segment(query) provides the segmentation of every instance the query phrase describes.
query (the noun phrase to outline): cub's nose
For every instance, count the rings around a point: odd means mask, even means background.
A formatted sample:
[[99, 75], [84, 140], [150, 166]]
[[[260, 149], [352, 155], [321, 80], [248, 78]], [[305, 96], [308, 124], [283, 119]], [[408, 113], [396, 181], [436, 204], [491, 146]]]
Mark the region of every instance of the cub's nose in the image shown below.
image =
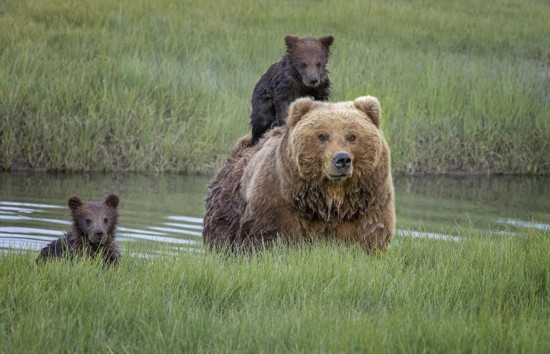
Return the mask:
[[311, 79], [309, 82], [310, 85], [312, 86], [316, 86], [318, 84], [319, 80], [317, 79]]
[[350, 155], [348, 153], [342, 152], [336, 155], [333, 160], [333, 165], [339, 170], [343, 172], [345, 172], [350, 168], [352, 164], [352, 160]]
[[104, 233], [103, 230], [96, 230], [94, 233], [95, 236], [98, 237], [103, 237]]

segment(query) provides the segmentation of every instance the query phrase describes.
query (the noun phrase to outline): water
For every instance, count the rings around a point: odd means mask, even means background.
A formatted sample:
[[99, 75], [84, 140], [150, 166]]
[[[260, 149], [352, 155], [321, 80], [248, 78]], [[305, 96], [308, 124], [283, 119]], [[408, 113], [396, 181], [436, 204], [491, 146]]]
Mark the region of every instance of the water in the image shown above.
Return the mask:
[[[86, 201], [102, 201], [111, 192], [118, 193], [121, 199], [119, 207], [120, 218], [117, 238], [122, 248], [126, 242], [138, 242], [154, 245], [168, 245], [174, 252], [185, 251], [203, 251], [201, 234], [204, 211], [204, 199], [210, 177], [146, 174], [98, 174], [0, 173], [0, 249], [8, 250], [19, 249], [37, 251], [69, 229], [70, 214], [66, 202], [69, 196], [75, 195]], [[466, 230], [471, 234], [472, 229], [482, 236], [519, 235], [526, 229], [539, 229], [550, 236], [550, 178], [523, 178], [474, 176], [456, 178], [442, 177], [395, 178], [397, 222], [396, 238], [405, 237], [427, 238], [445, 241], [460, 241], [464, 236]]]
[[484, 236], [521, 235], [527, 229], [535, 229], [542, 230], [550, 236], [550, 178], [467, 176], [469, 177], [423, 177], [396, 179], [395, 183], [396, 193], [396, 210], [398, 217], [398, 234], [416, 237], [426, 237], [440, 239], [460, 240], [464, 234], [471, 234], [473, 230], [478, 234]]
[[29, 249], [38, 250], [53, 240], [62, 236], [69, 229], [70, 214], [66, 201], [71, 195], [75, 195], [86, 201], [103, 201], [109, 193], [114, 192], [120, 195], [119, 214], [119, 223], [117, 238], [121, 246], [126, 242], [147, 242], [151, 244], [168, 244], [176, 251], [193, 249], [202, 250], [202, 217], [204, 213], [203, 203], [209, 178], [177, 175], [113, 174], [47, 174], [43, 173], [23, 174], [0, 173], [0, 249]]

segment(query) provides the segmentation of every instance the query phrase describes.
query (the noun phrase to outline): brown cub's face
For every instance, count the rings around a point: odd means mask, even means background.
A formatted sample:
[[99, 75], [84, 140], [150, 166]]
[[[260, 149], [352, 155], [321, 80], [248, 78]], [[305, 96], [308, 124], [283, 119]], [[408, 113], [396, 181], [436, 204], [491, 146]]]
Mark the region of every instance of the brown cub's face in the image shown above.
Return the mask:
[[326, 67], [330, 53], [330, 48], [334, 39], [332, 36], [322, 37], [318, 39], [314, 38], [304, 38], [300, 39], [294, 36], [286, 36], [285, 40], [288, 56], [292, 66], [299, 74], [303, 83], [307, 86], [312, 87], [316, 87], [327, 79], [328, 73]]
[[372, 108], [379, 113], [379, 102], [372, 97], [373, 101], [360, 108], [355, 105], [360, 99], [353, 102], [331, 103], [315, 102], [310, 99], [301, 99], [295, 102], [291, 108], [289, 125], [292, 154], [299, 171], [301, 178], [309, 180], [340, 182], [363, 178], [373, 171], [379, 160], [382, 148], [382, 137], [378, 128], [379, 116], [371, 117], [362, 109]]
[[103, 203], [96, 203], [84, 202], [77, 197], [73, 197], [69, 198], [68, 203], [72, 216], [73, 225], [80, 234], [86, 237], [87, 241], [92, 244], [105, 244], [114, 234], [118, 217], [117, 209], [119, 201], [119, 197], [115, 194], [110, 194]]

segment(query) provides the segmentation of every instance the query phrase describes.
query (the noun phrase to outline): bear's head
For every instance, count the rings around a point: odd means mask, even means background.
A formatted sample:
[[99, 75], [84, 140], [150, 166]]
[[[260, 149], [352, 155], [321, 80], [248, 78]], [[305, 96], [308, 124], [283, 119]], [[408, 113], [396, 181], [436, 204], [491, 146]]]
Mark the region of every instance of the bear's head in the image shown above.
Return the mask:
[[307, 181], [322, 183], [355, 183], [359, 180], [370, 179], [382, 163], [380, 170], [387, 170], [389, 161], [383, 161], [385, 157], [389, 158], [389, 151], [380, 129], [380, 104], [376, 98], [369, 96], [363, 96], [351, 102], [332, 103], [316, 101], [309, 98], [300, 98], [291, 104], [288, 117], [288, 132], [290, 157], [297, 168], [300, 178]]
[[115, 236], [115, 231], [118, 219], [118, 214], [117, 210], [119, 202], [119, 197], [115, 194], [110, 194], [103, 203], [97, 203], [83, 202], [80, 198], [73, 196], [68, 199], [68, 205], [71, 211], [73, 226], [78, 233], [86, 238], [86, 241], [92, 244], [104, 244]]
[[328, 73], [326, 67], [330, 53], [330, 47], [334, 40], [333, 36], [327, 36], [318, 38], [311, 38], [309, 37], [301, 39], [295, 36], [289, 35], [285, 37], [285, 42], [287, 49], [287, 56], [293, 69], [298, 75], [303, 84], [310, 87], [315, 87], [328, 79]]

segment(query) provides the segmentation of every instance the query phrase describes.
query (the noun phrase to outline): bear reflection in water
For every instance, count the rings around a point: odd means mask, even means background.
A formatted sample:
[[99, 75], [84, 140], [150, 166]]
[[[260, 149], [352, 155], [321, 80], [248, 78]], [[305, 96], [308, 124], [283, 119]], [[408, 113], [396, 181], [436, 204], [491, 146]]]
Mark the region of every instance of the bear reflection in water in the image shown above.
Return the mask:
[[275, 240], [291, 243], [322, 236], [357, 244], [367, 251], [385, 250], [392, 236], [395, 225], [394, 193], [391, 172], [390, 150], [380, 129], [381, 111], [379, 101], [372, 96], [363, 96], [353, 101], [333, 103], [315, 101], [309, 98], [301, 98], [291, 103], [286, 125], [271, 130], [255, 145], [251, 145], [251, 136], [247, 135], [239, 140], [224, 165], [218, 172], [209, 186], [207, 195], [203, 234], [205, 243], [210, 249], [234, 251], [239, 250], [250, 251], [268, 246]]

